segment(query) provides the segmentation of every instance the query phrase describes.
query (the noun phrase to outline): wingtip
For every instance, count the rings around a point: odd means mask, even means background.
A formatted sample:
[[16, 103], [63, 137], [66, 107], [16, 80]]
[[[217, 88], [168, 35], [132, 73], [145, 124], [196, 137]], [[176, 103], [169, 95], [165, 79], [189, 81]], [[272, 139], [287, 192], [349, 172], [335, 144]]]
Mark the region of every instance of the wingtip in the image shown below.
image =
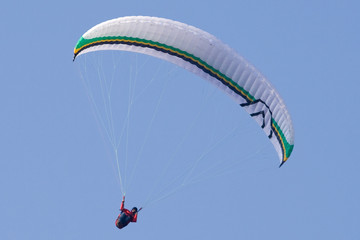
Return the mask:
[[281, 168], [281, 166], [287, 161], [282, 161], [280, 165], [279, 164], [279, 168]]

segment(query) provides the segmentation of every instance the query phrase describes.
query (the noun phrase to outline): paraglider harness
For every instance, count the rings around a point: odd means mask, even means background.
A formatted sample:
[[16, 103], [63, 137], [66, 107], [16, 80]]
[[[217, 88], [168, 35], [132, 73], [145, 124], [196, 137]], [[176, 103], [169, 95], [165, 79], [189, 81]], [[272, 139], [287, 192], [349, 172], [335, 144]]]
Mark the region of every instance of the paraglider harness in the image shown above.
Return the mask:
[[131, 221], [133, 217], [134, 216], [128, 215], [124, 212], [121, 212], [116, 221], [116, 226], [120, 229], [128, 225]]

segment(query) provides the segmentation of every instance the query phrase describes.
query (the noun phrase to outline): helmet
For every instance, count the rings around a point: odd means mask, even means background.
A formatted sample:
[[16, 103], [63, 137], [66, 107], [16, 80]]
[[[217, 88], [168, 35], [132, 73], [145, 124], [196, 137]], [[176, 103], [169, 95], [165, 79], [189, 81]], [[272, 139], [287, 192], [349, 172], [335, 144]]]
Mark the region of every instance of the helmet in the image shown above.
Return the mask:
[[137, 207], [133, 207], [132, 210], [133, 213], [135, 209], [135, 212], [139, 212], [138, 211]]

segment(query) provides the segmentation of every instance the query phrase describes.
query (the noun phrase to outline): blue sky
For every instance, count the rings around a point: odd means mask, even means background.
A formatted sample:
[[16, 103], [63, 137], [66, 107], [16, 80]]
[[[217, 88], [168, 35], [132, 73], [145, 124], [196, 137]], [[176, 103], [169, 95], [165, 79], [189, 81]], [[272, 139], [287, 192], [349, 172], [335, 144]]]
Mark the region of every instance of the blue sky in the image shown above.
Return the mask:
[[[360, 62], [359, 3], [355, 1], [211, 1], [131, 1], [28, 1], [3, 3], [0, 19], [2, 54], [0, 69], [1, 82], [0, 93], [1, 112], [0, 163], [0, 239], [7, 239], [220, 239], [359, 239], [360, 203], [359, 184], [360, 158], [357, 152], [360, 132], [358, 106], [360, 102], [359, 91]], [[287, 163], [279, 170], [277, 157], [266, 137], [241, 108], [237, 109], [221, 93], [212, 95], [218, 104], [217, 111], [228, 111], [230, 120], [238, 117], [242, 124], [228, 142], [241, 141], [239, 146], [216, 147], [211, 155], [223, 163], [221, 158], [246, 160], [253, 146], [257, 146], [257, 157], [249, 157], [253, 162], [236, 164], [229, 173], [217, 176], [211, 172], [201, 181], [179, 189], [176, 193], [145, 208], [140, 214], [138, 222], [120, 231], [113, 226], [122, 199], [111, 153], [99, 130], [76, 66], [72, 61], [74, 47], [79, 37], [92, 26], [106, 20], [128, 15], [145, 15], [163, 17], [187, 23], [212, 33], [237, 51], [257, 67], [272, 82], [288, 106], [295, 127], [295, 146], [293, 154]], [[148, 173], [159, 173], [158, 165], [163, 165], [169, 153], [158, 151], [149, 159], [143, 159], [134, 179], [127, 192], [127, 207], [140, 204], [154, 179]], [[206, 132], [199, 131], [184, 145], [189, 147], [177, 156], [187, 159], [199, 153], [195, 147]], [[212, 89], [181, 70], [175, 78], [196, 81], [203, 94], [212, 93]], [[154, 144], [171, 138], [164, 129], [162, 137], [153, 137], [143, 152], [147, 154]], [[203, 118], [207, 117], [213, 107], [207, 105]], [[183, 121], [173, 121], [176, 130]], [[212, 124], [225, 120], [219, 117]], [[160, 111], [159, 118], [167, 115]], [[148, 160], [155, 163], [147, 166]]]

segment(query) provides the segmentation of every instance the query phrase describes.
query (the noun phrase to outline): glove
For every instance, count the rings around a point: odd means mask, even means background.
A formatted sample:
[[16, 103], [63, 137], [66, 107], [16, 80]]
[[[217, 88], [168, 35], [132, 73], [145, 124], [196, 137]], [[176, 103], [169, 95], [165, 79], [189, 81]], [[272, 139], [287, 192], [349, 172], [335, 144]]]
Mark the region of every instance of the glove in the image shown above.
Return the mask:
[[125, 201], [125, 194], [122, 199], [122, 201]]

